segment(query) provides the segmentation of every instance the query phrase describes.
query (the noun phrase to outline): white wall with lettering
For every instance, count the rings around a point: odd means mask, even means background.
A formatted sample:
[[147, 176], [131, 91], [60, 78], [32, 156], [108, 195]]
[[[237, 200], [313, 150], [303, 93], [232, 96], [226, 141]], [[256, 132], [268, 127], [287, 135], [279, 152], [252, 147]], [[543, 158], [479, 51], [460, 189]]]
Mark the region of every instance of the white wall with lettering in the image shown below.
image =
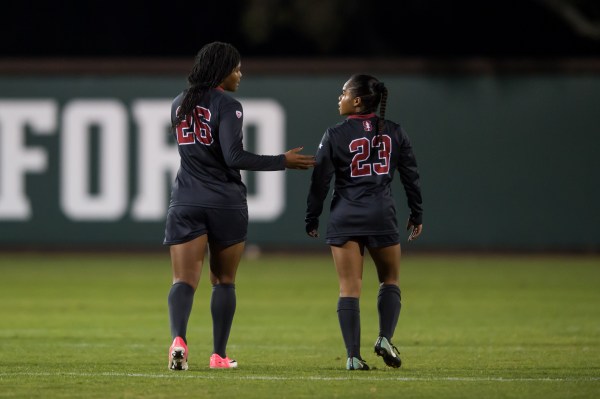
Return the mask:
[[25, 191], [25, 183], [26, 175], [30, 173], [42, 173], [46, 171], [48, 164], [48, 154], [43, 148], [26, 146], [25, 138], [28, 127], [34, 135], [50, 135], [55, 133], [58, 108], [56, 102], [50, 99], [42, 100], [0, 100], [0, 220], [27, 220], [31, 218], [33, 213], [30, 201]]
[[[67, 101], [61, 108], [55, 99], [0, 99], [0, 220], [27, 221], [34, 219], [36, 210], [32, 208], [26, 188], [26, 177], [35, 174], [48, 174], [48, 151], [44, 147], [27, 145], [26, 134], [53, 136], [59, 141], [59, 176], [47, 176], [58, 184], [60, 210], [67, 219], [74, 221], [117, 221], [127, 216], [136, 221], [159, 221], [165, 218], [171, 182], [180, 166], [176, 146], [168, 135], [171, 99], [137, 99], [129, 106], [119, 99], [74, 99]], [[285, 152], [285, 112], [278, 102], [270, 99], [241, 99], [244, 110], [244, 125], [246, 130], [251, 125], [256, 133], [253, 147], [258, 154], [279, 154]], [[255, 186], [248, 198], [250, 221], [275, 221], [285, 211], [285, 172], [257, 172], [254, 180]], [[96, 132], [98, 145], [96, 149], [97, 188], [92, 191], [91, 182], [92, 164], [90, 142], [92, 131]], [[135, 161], [137, 173], [133, 176], [130, 170]], [[136, 147], [132, 152], [128, 146], [132, 144]], [[133, 194], [128, 187], [134, 187]]]

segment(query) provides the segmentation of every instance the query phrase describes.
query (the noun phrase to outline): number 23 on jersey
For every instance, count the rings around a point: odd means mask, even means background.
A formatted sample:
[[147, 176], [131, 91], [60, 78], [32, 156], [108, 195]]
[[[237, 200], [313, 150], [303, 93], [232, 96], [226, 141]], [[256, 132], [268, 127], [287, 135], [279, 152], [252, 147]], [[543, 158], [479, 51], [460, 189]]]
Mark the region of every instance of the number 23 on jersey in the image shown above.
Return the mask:
[[[388, 174], [390, 166], [391, 144], [391, 138], [387, 135], [374, 136], [370, 141], [367, 137], [363, 137], [353, 140], [349, 145], [350, 152], [354, 154], [350, 165], [351, 171], [351, 177], [357, 177], [370, 176], [374, 172], [379, 175]], [[369, 162], [371, 155], [371, 151], [377, 151], [377, 158], [373, 161]]]

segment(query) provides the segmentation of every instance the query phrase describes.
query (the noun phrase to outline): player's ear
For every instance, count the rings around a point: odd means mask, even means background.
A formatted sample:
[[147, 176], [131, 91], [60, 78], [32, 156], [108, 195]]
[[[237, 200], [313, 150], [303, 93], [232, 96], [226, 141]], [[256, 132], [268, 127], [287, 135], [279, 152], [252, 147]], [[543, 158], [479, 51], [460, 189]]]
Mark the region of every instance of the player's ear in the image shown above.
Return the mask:
[[355, 97], [353, 100], [353, 106], [355, 106], [356, 107], [361, 105], [362, 101], [360, 97]]

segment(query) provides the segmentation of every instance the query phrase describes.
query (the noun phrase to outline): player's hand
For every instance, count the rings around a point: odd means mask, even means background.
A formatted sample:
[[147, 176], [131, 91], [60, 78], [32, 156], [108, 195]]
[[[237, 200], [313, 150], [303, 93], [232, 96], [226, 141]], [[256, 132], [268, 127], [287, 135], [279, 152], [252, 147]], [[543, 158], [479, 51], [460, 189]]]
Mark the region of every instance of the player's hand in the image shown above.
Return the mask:
[[415, 224], [409, 219], [407, 223], [406, 229], [411, 232], [410, 233], [408, 239], [408, 241], [412, 241], [414, 240], [421, 234], [422, 230], [422, 224], [418, 224], [418, 225]]
[[310, 155], [303, 155], [298, 152], [302, 151], [303, 147], [298, 147], [288, 151], [284, 154], [285, 156], [285, 167], [289, 169], [308, 169], [314, 166], [316, 162], [314, 156]]
[[318, 229], [319, 223], [318, 219], [308, 219], [310, 220], [306, 220], [306, 224], [305, 229], [307, 234], [311, 237], [315, 238], [319, 237]]

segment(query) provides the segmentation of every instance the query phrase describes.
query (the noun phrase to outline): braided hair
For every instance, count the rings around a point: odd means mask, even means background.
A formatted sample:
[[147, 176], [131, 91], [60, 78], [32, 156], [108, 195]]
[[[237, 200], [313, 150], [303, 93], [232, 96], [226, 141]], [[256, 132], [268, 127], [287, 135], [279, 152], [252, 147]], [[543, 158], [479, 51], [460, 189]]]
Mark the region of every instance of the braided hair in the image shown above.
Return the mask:
[[175, 127], [189, 116], [194, 109], [196, 105], [209, 90], [218, 86], [226, 79], [239, 64], [241, 59], [240, 54], [236, 48], [230, 44], [221, 42], [212, 42], [202, 47], [196, 56], [194, 64], [187, 78], [189, 87], [186, 91], [180, 107], [172, 126]]
[[375, 113], [379, 107], [379, 116], [377, 132], [378, 136], [381, 135], [385, 125], [385, 115], [387, 104], [388, 91], [383, 82], [381, 82], [373, 76], [361, 74], [357, 74], [350, 77], [349, 82], [349, 89], [353, 96], [360, 97], [363, 108], [361, 114]]

